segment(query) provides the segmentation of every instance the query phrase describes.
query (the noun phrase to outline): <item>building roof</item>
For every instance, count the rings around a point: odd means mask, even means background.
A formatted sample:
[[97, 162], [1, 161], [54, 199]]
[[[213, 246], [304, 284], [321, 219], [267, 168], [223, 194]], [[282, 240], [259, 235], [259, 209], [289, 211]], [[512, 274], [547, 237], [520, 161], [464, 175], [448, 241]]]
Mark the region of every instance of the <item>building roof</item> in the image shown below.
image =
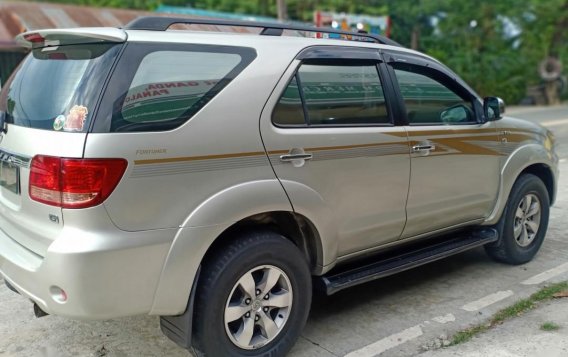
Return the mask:
[[[22, 32], [43, 29], [87, 27], [122, 27], [138, 17], [143, 16], [171, 16], [167, 8], [162, 9], [160, 13], [112, 8], [97, 8], [84, 6], [47, 3], [21, 2], [8, 2], [0, 0], [0, 51], [12, 51], [20, 48], [13, 39]], [[174, 25], [171, 29], [189, 29], [207, 31], [228, 31], [242, 33], [254, 33], [258, 30], [238, 27], [203, 25]], [[196, 14], [182, 13], [178, 11], [177, 17], [196, 18], [212, 18], [217, 16], [214, 12]]]
[[18, 47], [14, 40], [15, 36], [26, 31], [41, 29], [52, 28], [95, 27], [121, 27], [137, 17], [152, 14], [148, 12], [131, 10], [103, 8], [97, 8], [82, 6], [45, 3], [21, 2], [8, 2], [0, 1], [0, 49], [14, 49]]

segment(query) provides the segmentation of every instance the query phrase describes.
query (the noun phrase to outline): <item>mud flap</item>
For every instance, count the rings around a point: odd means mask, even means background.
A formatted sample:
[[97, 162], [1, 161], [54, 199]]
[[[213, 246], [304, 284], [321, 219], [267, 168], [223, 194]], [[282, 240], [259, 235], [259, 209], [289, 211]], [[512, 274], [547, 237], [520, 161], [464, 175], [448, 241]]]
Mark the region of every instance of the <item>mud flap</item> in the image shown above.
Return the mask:
[[160, 316], [160, 327], [164, 335], [173, 341], [181, 347], [187, 349], [192, 349], [192, 332], [193, 312], [195, 296], [195, 292], [199, 279], [201, 267], [200, 267], [197, 272], [191, 291], [186, 310], [182, 315], [172, 316]]

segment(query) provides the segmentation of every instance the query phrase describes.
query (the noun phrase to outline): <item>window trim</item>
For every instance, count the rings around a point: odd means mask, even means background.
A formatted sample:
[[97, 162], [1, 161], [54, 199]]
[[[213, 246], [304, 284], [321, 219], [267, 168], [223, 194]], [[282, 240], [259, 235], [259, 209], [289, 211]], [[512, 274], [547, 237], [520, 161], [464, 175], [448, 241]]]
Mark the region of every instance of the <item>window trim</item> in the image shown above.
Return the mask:
[[[299, 67], [298, 67], [295, 72], [293, 77], [291, 78], [295, 78], [297, 87], [298, 87], [298, 91], [302, 108], [302, 110], [304, 117], [304, 126], [308, 126], [308, 128], [311, 124], [309, 115], [307, 107], [305, 104], [306, 102], [305, 95], [300, 77], [298, 71], [299, 71]], [[292, 80], [291, 79], [285, 89], [287, 89], [290, 84]], [[278, 102], [279, 103], [282, 96], [280, 96]], [[297, 124], [298, 128], [299, 127], [303, 125]]]
[[[397, 104], [400, 108], [400, 114], [401, 122], [406, 126], [459, 126], [476, 125], [485, 123], [479, 97], [462, 79], [443, 65], [434, 61], [426, 56], [403, 53], [396, 51], [388, 51], [385, 55], [388, 74], [393, 85]], [[392, 64], [402, 64], [421, 69], [415, 73], [422, 74], [438, 82], [450, 90], [463, 99], [468, 96], [473, 111], [474, 120], [462, 123], [443, 123], [439, 122], [421, 123], [410, 123], [407, 114], [406, 107], [395, 72], [395, 66]], [[433, 76], [426, 75], [432, 72]], [[463, 96], [458, 93], [462, 92]]]
[[[325, 57], [317, 57], [310, 54], [313, 52], [306, 52], [308, 50], [314, 51], [319, 50], [321, 46], [314, 46], [303, 51], [298, 55], [297, 59], [306, 58], [298, 63], [294, 71], [279, 94], [270, 116], [272, 125], [279, 128], [339, 128], [392, 127], [396, 126], [393, 114], [393, 107], [390, 102], [390, 88], [388, 86], [388, 78], [383, 78], [384, 74], [379, 65], [384, 62], [380, 59], [380, 55], [378, 51], [373, 49], [362, 51], [351, 51], [349, 56], [341, 56], [342, 51], [332, 45], [333, 50], [324, 51]], [[301, 80], [298, 74], [302, 65], [307, 64], [316, 64], [326, 62], [351, 63], [355, 62], [366, 63], [372, 63], [377, 73], [383, 92], [389, 123], [357, 124], [311, 124], [305, 99]], [[304, 124], [280, 124], [274, 122], [274, 113], [277, 104], [294, 78], [296, 78], [304, 115]], [[354, 54], [362, 52], [369, 53], [369, 56], [355, 57]], [[331, 58], [330, 54], [337, 55]], [[318, 56], [323, 53], [317, 52]], [[306, 53], [310, 55], [302, 55]]]
[[165, 132], [176, 130], [186, 124], [196, 115], [249, 65], [256, 58], [257, 54], [255, 49], [247, 47], [201, 44], [179, 43], [135, 42], [129, 42], [125, 46], [117, 63], [102, 91], [103, 94], [97, 114], [94, 118], [89, 132], [98, 133], [118, 132], [112, 130], [112, 118], [117, 105], [122, 106], [122, 99], [127, 93], [131, 83], [143, 59], [149, 54], [162, 51], [179, 52], [203, 52], [236, 54], [241, 57], [241, 61], [221, 80], [203, 96], [199, 100], [202, 104], [190, 111], [190, 107], [177, 119], [163, 124], [163, 127], [157, 127], [155, 123], [147, 123], [148, 129], [139, 129], [124, 131], [119, 131], [124, 133]]
[[[478, 98], [466, 88], [461, 85], [456, 79], [451, 77], [443, 71], [433, 68], [427, 64], [426, 65], [418, 64], [415, 62], [406, 60], [402, 61], [393, 61], [388, 63], [389, 71], [398, 96], [399, 96], [398, 104], [401, 108], [405, 119], [405, 125], [410, 126], [462, 126], [482, 124], [476, 103]], [[418, 69], [417, 71], [410, 71], [403, 69], [398, 69], [408, 72], [425, 76], [439, 83], [465, 101], [467, 99], [471, 106], [473, 113], [473, 121], [453, 123], [434, 122], [412, 123], [408, 120], [406, 106], [395, 71], [398, 68], [392, 63], [398, 63], [405, 66]]]
[[103, 100], [108, 87], [112, 79], [119, 62], [122, 58], [127, 46], [123, 43], [117, 56], [115, 60], [112, 65], [106, 78], [104, 79], [101, 91], [98, 96], [97, 100], [96, 105], [93, 111], [93, 118], [91, 121], [87, 130], [87, 133], [91, 133], [96, 125], [99, 114], [99, 111], [103, 104]]
[[339, 46], [325, 46], [317, 45], [315, 46], [307, 47], [296, 56], [296, 59], [301, 61], [310, 60], [316, 60], [331, 59], [338, 60], [342, 59], [347, 60], [370, 60], [382, 62], [384, 61], [379, 51], [376, 49], [361, 47]]

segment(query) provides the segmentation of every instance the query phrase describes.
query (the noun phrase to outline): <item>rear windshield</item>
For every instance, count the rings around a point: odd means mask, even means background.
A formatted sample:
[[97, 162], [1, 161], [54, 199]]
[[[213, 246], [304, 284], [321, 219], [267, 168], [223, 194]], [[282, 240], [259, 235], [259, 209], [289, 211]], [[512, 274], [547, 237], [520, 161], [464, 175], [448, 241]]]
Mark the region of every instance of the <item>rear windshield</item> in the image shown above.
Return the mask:
[[21, 126], [40, 129], [73, 132], [84, 132], [88, 130], [95, 107], [105, 80], [121, 46], [116, 44], [88, 44], [41, 48], [33, 50], [23, 61], [5, 85], [0, 94], [0, 111], [4, 112], [6, 122]]

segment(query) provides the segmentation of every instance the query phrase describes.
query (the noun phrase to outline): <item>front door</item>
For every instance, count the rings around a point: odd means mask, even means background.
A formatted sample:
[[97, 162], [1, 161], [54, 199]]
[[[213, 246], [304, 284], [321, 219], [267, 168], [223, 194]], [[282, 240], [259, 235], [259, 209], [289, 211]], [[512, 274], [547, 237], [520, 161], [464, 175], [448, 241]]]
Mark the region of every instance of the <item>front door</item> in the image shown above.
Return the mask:
[[390, 61], [390, 70], [404, 107], [411, 150], [411, 177], [407, 207], [407, 222], [402, 238], [410, 237], [482, 219], [490, 213], [495, 203], [499, 185], [499, 142], [494, 122], [485, 122], [481, 114], [481, 106], [477, 97], [454, 78], [434, 63], [423, 60], [413, 63], [412, 58]]
[[295, 211], [311, 219], [319, 219], [319, 228], [325, 242], [336, 242], [334, 247], [328, 247], [327, 256], [342, 256], [396, 240], [400, 237], [406, 220], [405, 210], [410, 170], [410, 157], [406, 133], [403, 127], [395, 126], [391, 109], [385, 98], [388, 94], [384, 86], [383, 65], [377, 50], [333, 47], [333, 50], [316, 48], [302, 53], [285, 74], [261, 116], [261, 134], [276, 174], [288, 194]]

